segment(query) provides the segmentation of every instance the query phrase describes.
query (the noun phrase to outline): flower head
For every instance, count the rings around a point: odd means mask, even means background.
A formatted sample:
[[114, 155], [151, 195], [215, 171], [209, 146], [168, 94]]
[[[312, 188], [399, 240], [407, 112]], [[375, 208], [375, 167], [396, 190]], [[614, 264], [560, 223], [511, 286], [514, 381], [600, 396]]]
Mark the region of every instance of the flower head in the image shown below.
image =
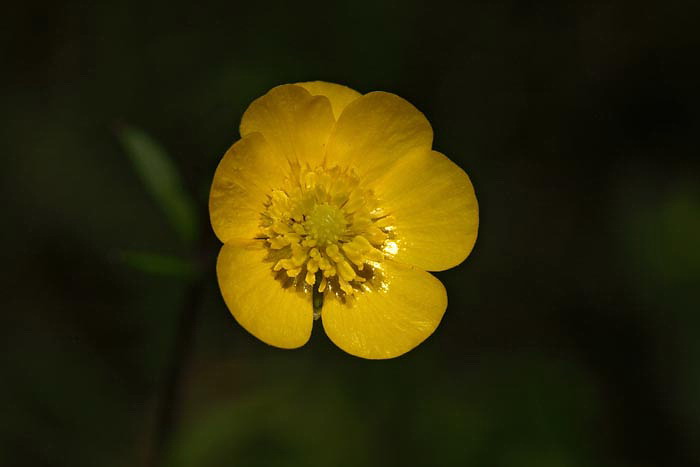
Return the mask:
[[447, 307], [445, 287], [429, 272], [452, 268], [467, 258], [477, 237], [478, 205], [468, 176], [445, 156], [431, 149], [433, 134], [429, 122], [414, 106], [392, 93], [374, 92], [362, 95], [344, 86], [319, 81], [277, 86], [252, 103], [243, 116], [240, 128], [241, 138], [226, 152], [215, 173], [210, 196], [210, 217], [215, 232], [223, 244], [217, 263], [218, 282], [226, 304], [237, 321], [252, 334], [270, 345], [292, 349], [304, 345], [310, 336], [314, 319], [320, 317], [327, 334], [335, 344], [352, 355], [373, 359], [392, 358], [411, 350], [434, 332]]

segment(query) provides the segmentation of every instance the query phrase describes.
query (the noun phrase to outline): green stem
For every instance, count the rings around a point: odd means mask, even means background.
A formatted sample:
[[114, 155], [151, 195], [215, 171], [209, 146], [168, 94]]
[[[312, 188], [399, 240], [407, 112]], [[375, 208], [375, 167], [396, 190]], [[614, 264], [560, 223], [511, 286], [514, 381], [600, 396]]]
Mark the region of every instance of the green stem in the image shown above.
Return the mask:
[[170, 362], [166, 374], [157, 410], [153, 449], [149, 465], [155, 467], [163, 465], [168, 446], [179, 420], [181, 392], [181, 381], [191, 355], [192, 345], [198, 313], [204, 293], [205, 283], [202, 278], [197, 278], [188, 288], [180, 314]]

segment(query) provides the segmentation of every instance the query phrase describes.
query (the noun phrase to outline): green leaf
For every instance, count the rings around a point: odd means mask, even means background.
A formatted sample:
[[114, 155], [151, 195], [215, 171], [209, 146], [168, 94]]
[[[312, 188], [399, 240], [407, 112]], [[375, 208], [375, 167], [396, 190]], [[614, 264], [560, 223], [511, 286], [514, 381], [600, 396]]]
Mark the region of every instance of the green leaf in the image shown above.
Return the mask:
[[171, 224], [185, 243], [191, 244], [196, 240], [198, 218], [194, 202], [185, 189], [177, 169], [164, 149], [155, 141], [144, 132], [130, 126], [123, 126], [118, 130], [118, 135], [135, 169], [156, 201], [167, 216]]
[[181, 258], [173, 256], [154, 253], [131, 251], [126, 251], [121, 253], [121, 259], [124, 263], [137, 270], [150, 274], [162, 276], [172, 276], [182, 278], [192, 278], [197, 274], [197, 270], [191, 262]]

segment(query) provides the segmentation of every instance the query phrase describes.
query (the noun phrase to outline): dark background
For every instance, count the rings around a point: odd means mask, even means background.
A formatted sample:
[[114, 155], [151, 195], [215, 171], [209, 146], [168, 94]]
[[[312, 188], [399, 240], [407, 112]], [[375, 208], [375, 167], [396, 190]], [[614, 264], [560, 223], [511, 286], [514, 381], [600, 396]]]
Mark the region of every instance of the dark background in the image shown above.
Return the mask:
[[[518, 1], [466, 2], [458, 7], [432, 2], [228, 2], [204, 5], [178, 1], [26, 2], [3, 12], [0, 140], [2, 148], [1, 186], [0, 466], [145, 466], [159, 456], [165, 466], [273, 465], [346, 466], [466, 465], [473, 466], [700, 466], [700, 252], [699, 75], [691, 65], [700, 49], [695, 2]], [[413, 352], [392, 361], [372, 362], [350, 357], [330, 343], [317, 322], [311, 342], [296, 352], [270, 348], [236, 325], [220, 298], [213, 270], [218, 245], [208, 225], [205, 203], [214, 169], [224, 151], [238, 137], [237, 126], [248, 103], [277, 84], [318, 79], [341, 83], [363, 92], [385, 89], [409, 100], [426, 114], [435, 129], [435, 146], [469, 172], [481, 205], [481, 226], [475, 250], [465, 264], [438, 275], [448, 289], [450, 306], [437, 332]], [[193, 251], [179, 239], [132, 166], [118, 135], [124, 124], [143, 130], [167, 150], [200, 206], [202, 247]], [[161, 267], [156, 275], [123, 260], [128, 250], [200, 260], [203, 282]], [[162, 408], [173, 371], [173, 352], [186, 355], [173, 407]], [[182, 314], [193, 307], [192, 340], [177, 331]], [[164, 432], [158, 421], [173, 415]]]

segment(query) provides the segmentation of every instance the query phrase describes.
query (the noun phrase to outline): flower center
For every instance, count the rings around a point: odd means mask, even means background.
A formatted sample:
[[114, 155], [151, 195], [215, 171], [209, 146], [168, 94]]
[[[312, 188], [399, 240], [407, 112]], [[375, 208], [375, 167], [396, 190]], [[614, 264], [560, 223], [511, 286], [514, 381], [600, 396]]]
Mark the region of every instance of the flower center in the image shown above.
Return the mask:
[[393, 236], [393, 230], [386, 215], [382, 212], [372, 191], [364, 188], [354, 172], [336, 167], [330, 169], [316, 168], [292, 167], [291, 173], [283, 185], [269, 194], [261, 220], [262, 235], [270, 251], [273, 271], [277, 272], [280, 279], [291, 278], [294, 285], [308, 287], [316, 285], [321, 293], [327, 290], [337, 296], [344, 298], [363, 291], [367, 281], [373, 280], [386, 254], [392, 254]]
[[335, 205], [323, 203], [315, 206], [307, 218], [305, 224], [306, 230], [310, 236], [316, 240], [318, 246], [326, 246], [332, 243], [336, 243], [344, 232], [347, 226], [347, 222], [345, 216], [340, 208]]

